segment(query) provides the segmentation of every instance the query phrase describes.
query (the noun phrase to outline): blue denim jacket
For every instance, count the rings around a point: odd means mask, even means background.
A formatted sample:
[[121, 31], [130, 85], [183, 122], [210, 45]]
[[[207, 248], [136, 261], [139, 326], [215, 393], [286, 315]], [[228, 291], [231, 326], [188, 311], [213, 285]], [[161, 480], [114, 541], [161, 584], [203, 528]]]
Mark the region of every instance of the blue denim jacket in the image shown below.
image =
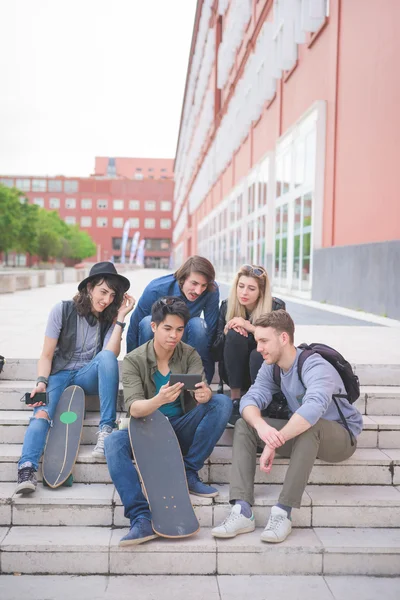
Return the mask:
[[147, 285], [132, 314], [127, 334], [127, 351], [128, 353], [138, 347], [139, 322], [145, 317], [151, 314], [151, 308], [154, 302], [158, 299], [165, 296], [174, 296], [181, 297], [186, 304], [189, 310], [191, 318], [200, 316], [203, 311], [209, 334], [209, 342], [211, 346], [216, 330], [219, 312], [219, 289], [217, 283], [215, 291], [210, 292], [206, 291], [194, 301], [190, 302], [182, 293], [178, 283], [173, 274], [169, 274], [153, 280]]

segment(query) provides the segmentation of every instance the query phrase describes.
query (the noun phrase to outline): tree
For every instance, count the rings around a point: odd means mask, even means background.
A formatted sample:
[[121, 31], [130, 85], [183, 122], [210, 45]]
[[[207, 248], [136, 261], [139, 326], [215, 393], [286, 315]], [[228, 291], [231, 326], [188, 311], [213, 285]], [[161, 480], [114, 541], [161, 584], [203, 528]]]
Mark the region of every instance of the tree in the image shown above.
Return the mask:
[[21, 226], [19, 232], [15, 249], [20, 253], [28, 253], [30, 257], [38, 252], [38, 234], [39, 208], [38, 206], [31, 204], [29, 204], [27, 200], [20, 204], [20, 222]]
[[39, 257], [46, 262], [51, 258], [58, 258], [62, 256], [63, 245], [61, 241], [65, 238], [68, 231], [68, 227], [60, 218], [57, 212], [47, 211], [44, 209], [39, 209], [38, 222], [38, 228], [37, 251]]
[[96, 252], [96, 245], [87, 232], [79, 229], [78, 225], [71, 225], [69, 228], [68, 235], [66, 239], [68, 243], [69, 247], [68, 253], [65, 256], [73, 259], [80, 260], [93, 256]]
[[14, 249], [17, 246], [19, 233], [21, 228], [21, 207], [20, 198], [21, 194], [17, 190], [8, 188], [0, 184], [0, 252], [7, 252]]

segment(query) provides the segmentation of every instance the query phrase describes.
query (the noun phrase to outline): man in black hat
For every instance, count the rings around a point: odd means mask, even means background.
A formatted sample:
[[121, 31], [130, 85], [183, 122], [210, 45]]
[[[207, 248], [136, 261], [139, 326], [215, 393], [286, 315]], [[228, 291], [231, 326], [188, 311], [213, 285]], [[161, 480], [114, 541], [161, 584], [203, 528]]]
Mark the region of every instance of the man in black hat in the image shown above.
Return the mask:
[[[72, 300], [61, 302], [54, 306], [49, 315], [43, 348], [38, 364], [38, 375], [36, 385], [31, 393], [33, 412], [24, 440], [21, 457], [18, 464], [18, 482], [16, 493], [32, 493], [36, 488], [37, 482], [35, 473], [44, 448], [48, 431], [56, 410], [58, 402], [64, 390], [71, 385], [78, 385], [88, 394], [98, 394], [100, 398], [100, 419], [97, 443], [92, 453], [95, 458], [104, 457], [104, 440], [112, 431], [115, 423], [119, 376], [117, 358], [120, 352], [121, 336], [125, 325], [124, 321], [127, 314], [134, 308], [135, 300], [126, 293], [130, 285], [129, 280], [118, 273], [111, 262], [101, 262], [93, 266], [88, 277], [79, 284], [77, 293]], [[49, 397], [47, 406], [35, 401], [34, 397], [37, 392], [47, 392]]]

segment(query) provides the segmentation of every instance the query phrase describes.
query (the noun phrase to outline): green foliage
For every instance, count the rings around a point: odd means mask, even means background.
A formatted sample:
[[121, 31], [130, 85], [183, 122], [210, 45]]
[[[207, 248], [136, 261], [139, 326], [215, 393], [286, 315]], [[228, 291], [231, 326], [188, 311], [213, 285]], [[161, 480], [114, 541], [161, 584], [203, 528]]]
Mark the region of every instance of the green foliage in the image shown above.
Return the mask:
[[21, 194], [17, 190], [8, 188], [0, 184], [0, 252], [6, 252], [14, 249], [18, 237], [21, 229], [21, 223], [20, 219], [21, 207], [20, 198]]
[[0, 184], [0, 252], [15, 251], [20, 253], [37, 254], [40, 259], [46, 262], [53, 258], [61, 260], [67, 258], [82, 260], [96, 254], [96, 244], [86, 231], [81, 231], [77, 225], [67, 225], [59, 216], [58, 211], [48, 211], [35, 205], [29, 204], [27, 200], [21, 202], [23, 196], [18, 190], [5, 187]]

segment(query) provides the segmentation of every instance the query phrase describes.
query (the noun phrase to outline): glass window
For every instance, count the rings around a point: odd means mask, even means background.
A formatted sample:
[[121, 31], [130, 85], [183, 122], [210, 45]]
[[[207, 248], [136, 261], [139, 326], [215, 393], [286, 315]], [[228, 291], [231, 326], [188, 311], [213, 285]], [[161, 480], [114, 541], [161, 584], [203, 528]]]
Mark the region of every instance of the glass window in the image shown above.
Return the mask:
[[165, 172], [168, 170], [166, 168], [162, 168], [161, 171], [161, 172]]
[[65, 180], [64, 183], [64, 191], [68, 193], [74, 193], [78, 192], [78, 181], [74, 180]]
[[60, 208], [60, 198], [50, 197], [49, 202], [49, 208], [52, 209], [56, 209]]
[[153, 218], [145, 218], [144, 223], [144, 228], [147, 229], [154, 229], [155, 227], [155, 219]]
[[42, 208], [44, 207], [44, 198], [34, 198], [32, 203]]
[[30, 179], [16, 179], [16, 188], [22, 191], [30, 191]]
[[97, 227], [101, 228], [103, 227], [107, 227], [108, 225], [108, 218], [106, 217], [97, 217]]
[[92, 199], [82, 199], [81, 202], [81, 208], [86, 210], [88, 209], [92, 209]]
[[74, 198], [66, 198], [65, 203], [65, 208], [68, 209], [75, 209], [76, 207], [76, 199]]
[[45, 179], [33, 179], [32, 182], [32, 191], [46, 191], [47, 188]]
[[136, 211], [140, 210], [140, 201], [138, 200], [130, 200], [129, 203], [129, 210]]
[[123, 210], [124, 208], [124, 200], [114, 199], [113, 202], [113, 209], [116, 210]]
[[48, 191], [53, 192], [61, 192], [62, 190], [62, 181], [60, 180], [48, 180]]
[[148, 211], [155, 211], [156, 209], [156, 201], [151, 201], [145, 201], [145, 210]]
[[74, 216], [66, 216], [65, 219], [65, 223], [69, 225], [75, 225], [76, 223], [76, 217]]
[[150, 172], [153, 172], [154, 170], [154, 168], [148, 168], [149, 173]]
[[90, 216], [82, 216], [80, 222], [82, 227], [91, 227], [92, 225], [92, 217]]
[[1, 178], [0, 181], [0, 183], [7, 187], [8, 187], [12, 188], [14, 184], [14, 180], [11, 178]]
[[136, 170], [137, 172], [141, 172], [142, 170], [142, 168], [138, 168], [137, 166]]
[[160, 206], [161, 211], [170, 211], [172, 207], [172, 203], [169, 201], [161, 201]]
[[107, 209], [108, 207], [108, 200], [106, 199], [101, 199], [97, 200], [97, 208], [100, 209]]
[[144, 177], [142, 173], [137, 172], [137, 173], [134, 174], [134, 179], [139, 180], [143, 180]]
[[124, 223], [123, 222], [123, 218], [121, 217], [116, 217], [114, 218], [113, 219], [113, 227], [116, 228], [122, 228]]
[[139, 228], [139, 218], [135, 217], [129, 219], [130, 224], [130, 228], [134, 228], [135, 229]]
[[160, 225], [161, 229], [170, 229], [171, 227], [171, 219], [160, 219]]
[[112, 246], [113, 250], [121, 250], [122, 240], [122, 238], [117, 238], [113, 237], [112, 240]]

